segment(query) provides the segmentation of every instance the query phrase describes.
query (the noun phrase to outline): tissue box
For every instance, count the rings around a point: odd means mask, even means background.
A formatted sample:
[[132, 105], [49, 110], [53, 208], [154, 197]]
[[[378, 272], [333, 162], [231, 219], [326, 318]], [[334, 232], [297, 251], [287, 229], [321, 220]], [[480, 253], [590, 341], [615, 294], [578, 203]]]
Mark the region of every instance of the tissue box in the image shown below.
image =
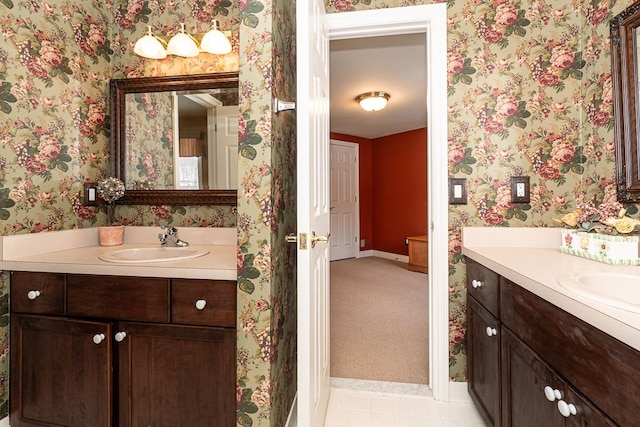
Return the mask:
[[562, 236], [562, 243], [559, 249], [561, 252], [594, 260], [605, 263], [617, 265], [640, 265], [640, 238], [637, 236], [615, 236], [571, 230], [565, 230], [561, 230]]

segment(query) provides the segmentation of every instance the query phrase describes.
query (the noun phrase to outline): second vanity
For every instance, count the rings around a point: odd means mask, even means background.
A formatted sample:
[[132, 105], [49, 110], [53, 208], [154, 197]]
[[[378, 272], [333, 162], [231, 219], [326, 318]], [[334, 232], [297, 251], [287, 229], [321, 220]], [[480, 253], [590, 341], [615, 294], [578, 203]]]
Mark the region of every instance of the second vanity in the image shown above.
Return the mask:
[[179, 229], [180, 237], [205, 254], [194, 258], [141, 264], [109, 262], [100, 259], [106, 252], [160, 246], [157, 241], [158, 227], [132, 227], [126, 229], [124, 245], [114, 248], [98, 247], [96, 229], [74, 230], [2, 238], [2, 269], [10, 272], [11, 342], [10, 347], [10, 422], [12, 426], [58, 425], [77, 426], [235, 425], [236, 323], [236, 229]]
[[[635, 426], [640, 415], [639, 384], [640, 366], [640, 267], [622, 267], [605, 264], [558, 252], [560, 229], [522, 229], [464, 228], [463, 233], [463, 251], [467, 259], [469, 393], [491, 426]], [[566, 278], [595, 277], [598, 282], [583, 288], [575, 288]], [[624, 300], [628, 309], [621, 309], [616, 300]]]

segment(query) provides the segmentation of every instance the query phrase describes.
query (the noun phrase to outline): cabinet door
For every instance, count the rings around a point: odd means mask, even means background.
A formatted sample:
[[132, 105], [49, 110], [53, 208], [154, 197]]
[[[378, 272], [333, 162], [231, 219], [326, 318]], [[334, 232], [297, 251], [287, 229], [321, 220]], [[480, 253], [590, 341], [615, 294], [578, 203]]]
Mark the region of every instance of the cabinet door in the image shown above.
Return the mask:
[[613, 427], [617, 425], [603, 413], [589, 402], [582, 396], [570, 387], [566, 387], [568, 388], [565, 399], [566, 403], [574, 406], [576, 413], [568, 417], [566, 421], [566, 427]]
[[216, 328], [130, 323], [117, 324], [117, 332], [126, 332], [126, 337], [118, 344], [119, 412], [120, 427], [165, 426], [169, 427], [182, 426], [235, 426], [236, 402], [235, 330]]
[[110, 326], [102, 323], [50, 317], [12, 314], [11, 323], [11, 365], [10, 369], [11, 393], [10, 403], [11, 409], [10, 418], [11, 426], [36, 426], [49, 425], [74, 427], [101, 426], [111, 426], [112, 403], [112, 387]]
[[508, 427], [560, 427], [564, 425], [564, 418], [557, 409], [557, 400], [551, 401], [545, 396], [545, 388], [550, 386], [550, 390], [557, 390], [561, 399], [563, 397], [564, 383], [549, 367], [536, 356], [534, 352], [503, 326], [501, 338], [502, 356], [502, 406], [503, 426]]
[[468, 309], [467, 313], [468, 327], [467, 337], [468, 341], [468, 358], [469, 362], [468, 379], [468, 386], [470, 394], [485, 416], [490, 425], [496, 426], [500, 424], [500, 326], [498, 320], [479, 304], [475, 299], [470, 297], [468, 301]]

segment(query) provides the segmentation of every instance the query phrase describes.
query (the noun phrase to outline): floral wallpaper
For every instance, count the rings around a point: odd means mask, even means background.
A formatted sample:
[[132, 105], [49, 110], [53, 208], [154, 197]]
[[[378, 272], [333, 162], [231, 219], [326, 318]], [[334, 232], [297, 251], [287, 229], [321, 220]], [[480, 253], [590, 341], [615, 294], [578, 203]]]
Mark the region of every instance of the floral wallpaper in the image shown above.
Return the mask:
[[173, 104], [172, 95], [167, 92], [156, 92], [154, 93], [128, 94], [125, 98], [125, 109], [129, 112], [126, 119], [126, 130], [127, 150], [125, 154], [125, 189], [174, 189], [174, 169], [173, 152], [174, 148], [173, 125]]
[[295, 132], [295, 114], [289, 113], [271, 114], [272, 99], [276, 96], [282, 99], [293, 99], [295, 95], [295, 7], [289, 0], [277, 0], [263, 3], [252, 0], [241, 4], [241, 20], [248, 30], [241, 35], [240, 92], [240, 109], [239, 168], [241, 172], [238, 199], [238, 261], [240, 314], [238, 359], [239, 363], [238, 424], [243, 426], [258, 425], [284, 426], [296, 392], [296, 315], [296, 295], [295, 247], [284, 240], [287, 233], [296, 231]]
[[[537, 227], [553, 226], [552, 219], [575, 209], [575, 193], [601, 201], [614, 184], [614, 145], [609, 20], [633, 2], [610, 0], [448, 0], [448, 164], [450, 176], [466, 178], [468, 183], [468, 204], [449, 207], [450, 376], [453, 381], [466, 381], [466, 271], [462, 254], [461, 230], [462, 226]], [[327, 11], [332, 13], [436, 3], [430, 0], [326, 0]], [[531, 181], [531, 204], [514, 204], [510, 203], [510, 176], [529, 176]], [[637, 217], [637, 206], [631, 205], [628, 212]]]

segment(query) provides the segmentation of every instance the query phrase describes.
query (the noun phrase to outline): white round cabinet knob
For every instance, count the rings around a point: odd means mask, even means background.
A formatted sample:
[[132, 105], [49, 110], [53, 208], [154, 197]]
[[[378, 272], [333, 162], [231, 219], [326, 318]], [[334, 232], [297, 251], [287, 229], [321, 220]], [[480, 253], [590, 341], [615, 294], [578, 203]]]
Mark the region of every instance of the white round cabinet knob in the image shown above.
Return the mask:
[[489, 337], [497, 335], [497, 330], [488, 326], [486, 329], [486, 332]]
[[93, 336], [93, 341], [95, 344], [99, 344], [103, 342], [105, 338], [105, 335], [103, 334], [97, 334]]
[[557, 389], [553, 389], [553, 388], [549, 386], [545, 386], [544, 391], [545, 395], [548, 400], [552, 402], [556, 400], [557, 399], [561, 399], [561, 392]]
[[483, 282], [475, 279], [473, 279], [472, 282], [472, 287], [475, 288], [479, 288], [483, 286]]
[[206, 300], [201, 299], [196, 301], [195, 305], [198, 310], [203, 310], [205, 307], [207, 303]]
[[41, 292], [37, 290], [32, 290], [27, 293], [27, 295], [28, 299], [33, 300], [37, 298], [41, 295]]
[[122, 331], [120, 331], [115, 334], [114, 338], [116, 342], [121, 342], [125, 339], [127, 335], [126, 332]]
[[561, 414], [562, 415], [566, 418], [570, 417], [572, 415], [576, 415], [577, 411], [575, 406], [572, 404], [568, 404], [563, 400], [559, 400], [558, 403], [558, 409]]

